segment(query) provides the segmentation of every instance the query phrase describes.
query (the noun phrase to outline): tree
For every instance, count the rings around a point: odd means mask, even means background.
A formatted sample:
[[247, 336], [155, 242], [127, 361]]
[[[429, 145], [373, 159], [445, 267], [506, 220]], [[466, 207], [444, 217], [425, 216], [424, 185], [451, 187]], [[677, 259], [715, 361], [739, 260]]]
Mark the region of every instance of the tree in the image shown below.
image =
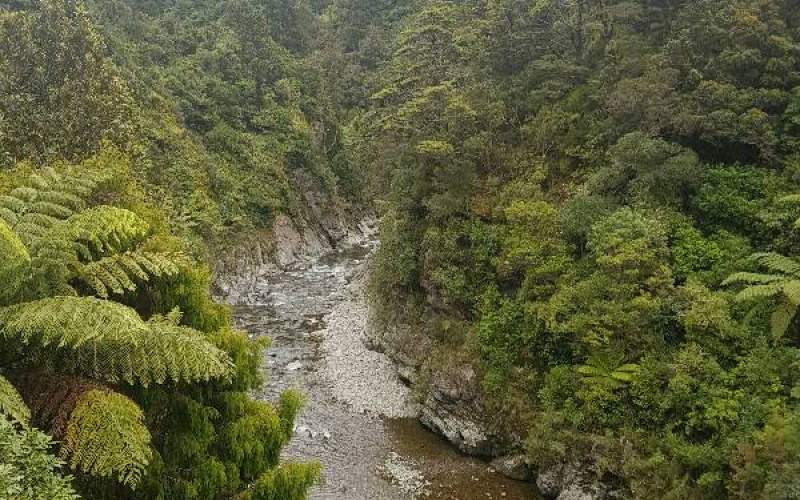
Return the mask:
[[132, 131], [132, 100], [128, 89], [104, 53], [105, 47], [83, 4], [72, 0], [41, 0], [34, 11], [7, 12], [0, 9], [0, 165], [13, 165], [16, 161], [32, 159], [40, 163], [57, 159], [80, 160], [98, 150], [102, 139], [109, 139], [121, 146], [128, 145]]
[[[146, 322], [131, 308], [107, 299], [111, 293], [120, 296], [153, 278], [178, 273], [175, 257], [140, 250], [149, 233], [149, 226], [132, 212], [108, 206], [87, 207], [86, 200], [99, 184], [89, 176], [45, 170], [32, 176], [27, 184], [0, 198], [3, 207], [0, 225], [5, 247], [15, 249], [0, 261], [3, 274], [12, 276], [0, 309], [0, 332], [4, 339], [4, 357], [10, 357], [3, 373], [14, 381], [34, 410], [35, 422], [50, 427], [56, 439], [63, 439], [61, 453], [75, 470], [101, 477], [111, 476], [132, 487], [136, 487], [150, 458], [150, 434], [144, 426], [144, 415], [137, 405], [127, 397], [102, 384], [144, 384], [206, 380], [230, 374], [231, 360], [198, 332], [178, 325], [174, 318], [154, 318]], [[21, 416], [18, 403], [13, 397], [1, 407], [14, 410], [7, 414]], [[81, 296], [81, 291], [101, 297]], [[35, 374], [42, 370], [53, 373]]]
[[185, 498], [245, 494], [259, 500], [260, 491], [272, 491], [281, 498], [301, 499], [320, 475], [317, 464], [280, 465], [280, 449], [290, 440], [292, 425], [302, 400], [291, 391], [284, 394], [277, 408], [250, 399], [246, 392], [262, 382], [257, 372], [264, 342], [249, 342], [228, 327], [226, 314], [208, 298], [208, 280], [191, 269], [192, 261], [179, 252], [164, 250], [164, 241], [141, 216], [128, 209], [96, 203], [107, 197], [116, 173], [124, 178], [126, 165], [106, 164], [104, 160], [124, 162], [119, 155], [109, 153], [102, 159], [92, 159], [78, 167], [67, 165], [41, 169], [21, 178], [16, 187], [0, 198], [0, 247], [11, 250], [0, 255], [0, 273], [9, 278], [0, 301], [0, 335], [5, 340], [0, 353], [0, 411], [23, 426], [33, 423], [60, 441], [59, 454], [78, 475], [81, 492], [92, 498]]
[[777, 305], [772, 314], [770, 323], [773, 335], [777, 338], [783, 336], [789, 329], [800, 305], [800, 264], [793, 259], [774, 253], [756, 253], [751, 258], [755, 264], [764, 269], [764, 273], [741, 272], [733, 274], [724, 281], [722, 285], [745, 285], [744, 289], [737, 294], [736, 299], [740, 301], [748, 301], [768, 299], [777, 299]]

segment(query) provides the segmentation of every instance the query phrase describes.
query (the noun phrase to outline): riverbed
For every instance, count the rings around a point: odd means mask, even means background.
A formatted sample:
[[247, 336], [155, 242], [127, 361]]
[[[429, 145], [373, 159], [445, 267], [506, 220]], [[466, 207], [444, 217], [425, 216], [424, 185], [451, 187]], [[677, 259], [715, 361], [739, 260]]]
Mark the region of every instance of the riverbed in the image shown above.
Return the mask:
[[[361, 290], [364, 268], [375, 245], [374, 241], [367, 240], [290, 269], [265, 273], [233, 309], [235, 324], [252, 336], [269, 336], [273, 342], [264, 355], [264, 370], [268, 380], [256, 397], [273, 403], [286, 388], [299, 389], [308, 400], [296, 422], [294, 438], [284, 451], [284, 459], [294, 461], [318, 460], [322, 463], [324, 481], [311, 492], [311, 499], [350, 500], [386, 500], [423, 498], [452, 500], [521, 499], [537, 498], [533, 485], [509, 479], [496, 472], [485, 462], [459, 453], [446, 441], [424, 428], [414, 417], [414, 395], [401, 384], [388, 361], [376, 353], [359, 351], [353, 341], [364, 306]], [[337, 348], [337, 335], [341, 335], [342, 349]]]

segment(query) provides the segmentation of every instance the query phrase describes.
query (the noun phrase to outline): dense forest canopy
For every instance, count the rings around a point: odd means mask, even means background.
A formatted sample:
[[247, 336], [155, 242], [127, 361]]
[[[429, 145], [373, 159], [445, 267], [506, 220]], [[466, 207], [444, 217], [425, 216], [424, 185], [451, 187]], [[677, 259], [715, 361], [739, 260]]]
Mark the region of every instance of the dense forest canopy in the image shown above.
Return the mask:
[[373, 40], [365, 28], [354, 60], [378, 47], [388, 57], [373, 70], [367, 60], [360, 63], [368, 90], [353, 121], [353, 155], [370, 168], [383, 211], [382, 243], [372, 278], [385, 321], [416, 320], [439, 351], [428, 370], [444, 371], [449, 360], [469, 358], [483, 375], [483, 386], [497, 426], [526, 436], [528, 459], [542, 469], [554, 463], [583, 463], [626, 496], [640, 498], [794, 498], [798, 493], [800, 430], [797, 410], [798, 302], [797, 170], [800, 165], [797, 112], [800, 101], [800, 6], [797, 1], [580, 1], [501, 1], [417, 2], [398, 21], [388, 21], [393, 35], [385, 46]]
[[177, 498], [302, 498], [319, 473], [317, 465], [279, 464], [301, 397], [288, 392], [275, 408], [247, 396], [260, 382], [260, 345], [231, 330], [226, 310], [210, 301], [208, 260], [232, 237], [270, 226], [277, 216], [300, 211], [302, 179], [310, 179], [339, 204], [376, 210], [382, 218], [381, 245], [371, 269], [372, 293], [380, 321], [411, 322], [433, 346], [427, 372], [446, 369], [448, 360], [466, 360], [481, 374], [485, 405], [499, 434], [522, 436], [529, 461], [537, 467], [580, 461], [626, 498], [797, 498], [800, 494], [800, 225], [800, 0], [14, 0], [0, 2], [0, 408], [0, 491], [23, 498]]

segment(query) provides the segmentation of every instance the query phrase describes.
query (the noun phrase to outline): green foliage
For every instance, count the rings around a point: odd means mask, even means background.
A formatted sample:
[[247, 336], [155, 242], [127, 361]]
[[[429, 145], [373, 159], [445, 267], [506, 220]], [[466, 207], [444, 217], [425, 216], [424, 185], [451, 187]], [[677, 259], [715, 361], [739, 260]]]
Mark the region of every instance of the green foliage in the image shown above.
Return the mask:
[[77, 403], [68, 421], [61, 452], [72, 468], [101, 478], [112, 476], [125, 485], [136, 486], [140, 480], [142, 474], [150, 459], [150, 434], [144, 424], [142, 411], [133, 401], [119, 394], [96, 390], [92, 390], [85, 393]]
[[27, 425], [30, 421], [31, 415], [29, 410], [24, 401], [15, 388], [5, 377], [0, 376], [0, 414], [11, 419], [18, 424]]
[[741, 272], [733, 274], [724, 281], [723, 285], [742, 284], [747, 286], [737, 294], [736, 299], [740, 301], [747, 301], [777, 298], [777, 303], [770, 322], [773, 335], [777, 338], [782, 337], [789, 329], [800, 305], [800, 264], [793, 259], [774, 253], [757, 253], [752, 256], [752, 260], [760, 267], [766, 270], [769, 274], [763, 273]]
[[249, 490], [245, 492], [242, 498], [246, 500], [304, 500], [309, 487], [316, 483], [322, 474], [319, 466], [290, 463], [268, 472], [261, 476]]
[[[131, 196], [131, 186], [120, 186], [126, 191], [114, 191], [103, 176], [90, 169], [84, 177], [73, 167], [63, 165], [20, 179], [4, 198], [3, 244], [11, 250], [3, 255], [3, 272], [15, 279], [5, 287], [0, 314], [0, 335], [4, 340], [1, 356], [5, 363], [3, 383], [2, 412], [19, 421], [29, 420], [18, 390], [33, 411], [35, 424], [47, 428], [61, 443], [60, 452], [72, 469], [80, 472], [80, 490], [93, 498], [184, 498], [232, 496], [246, 489], [258, 476], [279, 466], [280, 450], [287, 442], [301, 400], [288, 394], [278, 411], [249, 399], [246, 392], [259, 386], [262, 342], [251, 342], [229, 329], [227, 309], [213, 303], [208, 295], [209, 277], [207, 270], [197, 268], [165, 234], [155, 234], [149, 223], [134, 211], [98, 202], [116, 196]], [[113, 154], [85, 162], [86, 167], [118, 168], [104, 161], [121, 161]], [[166, 474], [181, 480], [165, 482]], [[153, 218], [145, 204], [143, 213]]]
[[70, 485], [70, 477], [59, 474], [63, 463], [48, 452], [53, 444], [50, 438], [37, 430], [29, 428], [18, 429], [5, 419], [0, 419], [0, 456], [2, 460], [0, 467], [0, 497], [24, 500], [50, 499], [55, 500], [74, 500], [79, 498]]
[[230, 361], [224, 353], [212, 345], [201, 335], [191, 329], [158, 322], [144, 323], [135, 311], [120, 304], [91, 298], [61, 297], [25, 303], [0, 309], [0, 330], [8, 344], [18, 343], [32, 347], [34, 352], [45, 350], [58, 359], [69, 359], [72, 365], [70, 370], [113, 383], [124, 381], [130, 384], [138, 383], [146, 386], [155, 383], [206, 380], [227, 375], [230, 370]]
[[607, 353], [595, 353], [585, 364], [577, 368], [578, 373], [582, 375], [588, 383], [593, 384], [606, 385], [613, 389], [627, 384], [634, 380], [639, 371], [639, 365], [631, 363], [621, 364], [621, 358], [612, 356]]
[[29, 159], [42, 162], [60, 159], [75, 160], [95, 152], [104, 138], [113, 138], [120, 146], [130, 139], [132, 124], [132, 105], [129, 90], [105, 55], [103, 41], [82, 4], [64, 0], [45, 0], [37, 3], [32, 11], [10, 12], [4, 10], [0, 14], [0, 98], [0, 165], [9, 166], [20, 160]]
[[[353, 1], [338, 0], [331, 6], [342, 59], [355, 65], [352, 87], [365, 86], [371, 99], [355, 103], [353, 157], [372, 177], [384, 218], [381, 243], [371, 275], [373, 293], [386, 317], [418, 315], [440, 324], [459, 323], [466, 336], [445, 336], [419, 325], [432, 360], [466, 351], [482, 372], [483, 396], [494, 425], [527, 430], [528, 457], [537, 466], [579, 462], [631, 498], [790, 498], [796, 451], [769, 441], [781, 451], [752, 453], [763, 432], [789, 437], [797, 350], [793, 275], [798, 233], [787, 228], [798, 219], [796, 197], [798, 145], [799, 19], [794, 1], [554, 1], [428, 2], [404, 4], [389, 13], [374, 4], [377, 19], [368, 23], [353, 11]], [[380, 66], [363, 61], [368, 46], [387, 60]], [[740, 273], [753, 251], [758, 272]], [[445, 370], [434, 361], [423, 362], [427, 374]], [[773, 430], [776, 412], [785, 419], [781, 432]], [[738, 297], [726, 289], [735, 283], [744, 286]], [[769, 335], [770, 315], [781, 336]], [[353, 20], [353, 30], [343, 29], [343, 19]], [[382, 37], [368, 38], [369, 27]]]

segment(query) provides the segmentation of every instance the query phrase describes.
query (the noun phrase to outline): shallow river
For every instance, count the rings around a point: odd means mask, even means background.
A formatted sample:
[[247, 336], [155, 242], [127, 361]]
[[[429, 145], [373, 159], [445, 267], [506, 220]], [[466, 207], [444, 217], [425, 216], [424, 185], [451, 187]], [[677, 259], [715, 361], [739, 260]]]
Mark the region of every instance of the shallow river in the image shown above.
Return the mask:
[[[365, 244], [329, 255], [301, 269], [276, 273], [265, 277], [243, 301], [247, 304], [234, 306], [234, 319], [239, 327], [254, 336], [270, 336], [273, 341], [264, 358], [264, 366], [269, 380], [258, 397], [274, 402], [282, 390], [295, 387], [307, 396], [308, 402], [296, 423], [295, 437], [284, 452], [285, 459], [301, 461], [315, 459], [323, 464], [324, 483], [312, 491], [312, 499], [361, 500], [386, 500], [418, 498], [471, 500], [537, 498], [531, 485], [510, 480], [493, 471], [487, 463], [460, 454], [444, 440], [428, 431], [414, 419], [386, 419], [352, 411], [348, 406], [333, 397], [330, 385], [320, 369], [325, 362], [318, 331], [324, 327], [324, 316], [336, 305], [346, 299], [346, 287], [352, 276], [360, 271], [371, 249], [371, 245]], [[387, 461], [396, 481], [386, 479]], [[406, 478], [405, 486], [396, 484], [398, 475]]]

